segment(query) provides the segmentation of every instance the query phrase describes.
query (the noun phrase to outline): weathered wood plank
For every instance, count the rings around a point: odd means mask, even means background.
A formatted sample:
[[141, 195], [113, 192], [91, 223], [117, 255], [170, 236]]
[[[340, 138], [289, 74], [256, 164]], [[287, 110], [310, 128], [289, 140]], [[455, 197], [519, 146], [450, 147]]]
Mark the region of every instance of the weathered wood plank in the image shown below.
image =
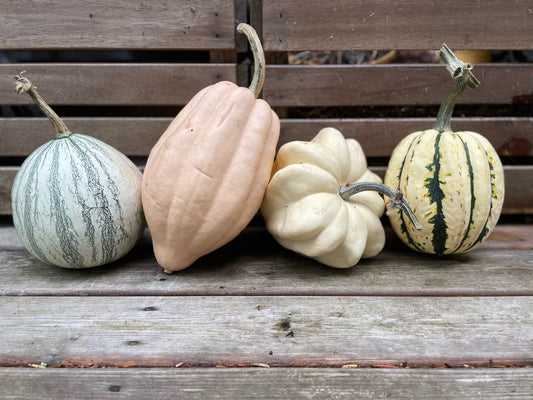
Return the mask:
[[[311, 106], [344, 106], [440, 104], [453, 88], [454, 83], [442, 65], [390, 64], [386, 65], [271, 65], [266, 67], [266, 78], [263, 91], [264, 99], [274, 106], [286, 107]], [[465, 90], [457, 104], [511, 104], [523, 102], [530, 98], [533, 91], [533, 64], [480, 64], [475, 67], [474, 71], [481, 83], [477, 90]]]
[[4, 368], [0, 370], [0, 383], [5, 399], [32, 398], [37, 392], [40, 397], [58, 399], [75, 397], [80, 400], [89, 399], [101, 400], [123, 398], [135, 399], [158, 398], [203, 399], [215, 397], [222, 400], [239, 398], [306, 399], [369, 399], [388, 398], [412, 400], [419, 399], [481, 398], [486, 399], [529, 399], [533, 397], [533, 368], [507, 369], [389, 369], [273, 368], [226, 368], [204, 369], [190, 368], [78, 369], [36, 369]]
[[205, 49], [220, 48], [227, 49], [235, 47], [234, 32], [235, 23], [234, 3], [222, 0], [206, 1], [154, 1], [143, 3], [120, 0], [107, 0], [94, 3], [81, 0], [58, 0], [42, 2], [19, 0], [2, 2], [2, 12], [0, 16], [0, 48], [5, 49], [160, 49]]
[[[40, 94], [51, 105], [135, 105], [184, 105], [200, 90], [207, 86], [222, 80], [236, 81], [236, 64], [132, 64], [93, 63], [81, 64], [42, 64], [8, 64], [0, 65], [0, 85], [6, 88], [13, 87], [14, 76], [22, 71], [27, 71], [27, 75], [39, 89]], [[32, 104], [31, 97], [18, 95], [12, 90], [2, 90], [0, 94], [0, 104]]]
[[[282, 119], [279, 145], [295, 140], [311, 140], [322, 127], [332, 126], [340, 130], [345, 136], [357, 139], [363, 147], [367, 157], [388, 157], [398, 142], [410, 132], [432, 128], [435, 118], [369, 118], [367, 119]], [[84, 118], [67, 117], [63, 119], [72, 132], [86, 133], [101, 139], [129, 156], [146, 156], [171, 121], [172, 117], [106, 117]], [[452, 126], [456, 131], [469, 130], [481, 133], [491, 142], [501, 156], [533, 156], [533, 117], [474, 117], [472, 118], [457, 118], [452, 121]], [[47, 118], [0, 118], [0, 156], [26, 156], [53, 136], [53, 129]]]
[[[350, 137], [359, 141], [363, 148], [367, 157], [389, 157], [397, 144], [409, 133], [429, 129], [435, 124], [435, 118], [386, 118], [372, 119], [282, 119], [281, 126], [280, 145], [293, 140], [310, 140], [324, 127], [334, 127], [340, 130], [346, 137]], [[533, 156], [533, 118], [528, 117], [520, 118], [475, 117], [471, 118], [453, 118], [452, 127], [455, 131], [468, 130], [483, 134], [492, 144], [501, 156]], [[0, 134], [2, 131], [2, 125], [0, 120]]]
[[[533, 166], [527, 165], [522, 166], [504, 166], [505, 181], [506, 187], [505, 201], [503, 207], [503, 214], [529, 214], [533, 213], [533, 204], [531, 200], [533, 197], [533, 186], [531, 183], [533, 179]], [[18, 170], [18, 167], [10, 166], [0, 166], [0, 215], [11, 215], [11, 198], [10, 194], [13, 181]], [[379, 175], [383, 177], [386, 167], [372, 167], [371, 169]]]
[[303, 13], [301, 1], [295, 0], [276, 0], [263, 2], [263, 34], [264, 46], [267, 50], [280, 51], [309, 50], [345, 50], [438, 49], [444, 40], [453, 48], [476, 49], [532, 49], [533, 18], [529, 1], [515, 1], [509, 2], [487, 1], [482, 3], [464, 2], [457, 0], [430, 3], [411, 0], [392, 4], [387, 1], [345, 1], [335, 0], [326, 2], [318, 0], [307, 1]]
[[244, 364], [263, 363], [275, 366], [338, 366], [348, 363], [363, 365], [411, 363], [415, 365], [476, 364], [487, 366], [491, 363], [533, 364], [533, 297], [470, 297], [467, 302], [463, 297], [427, 297], [291, 296], [177, 296], [155, 297], [145, 296], [121, 297], [1, 296], [2, 317], [0, 324], [0, 366], [13, 366], [45, 363], [50, 366], [65, 366], [70, 364], [119, 366], [132, 362], [139, 366], [172, 366], [182, 362], [191, 365]]
[[[374, 258], [361, 261], [356, 267], [346, 270], [332, 269], [280, 247], [263, 227], [250, 227], [234, 240], [222, 248], [202, 258], [189, 268], [172, 275], [166, 275], [155, 261], [148, 232], [130, 254], [111, 265], [87, 270], [71, 270], [45, 265], [28, 254], [17, 240], [13, 227], [0, 230], [0, 238], [4, 244], [0, 246], [0, 296], [60, 295], [75, 296], [120, 296], [129, 295], [150, 296], [173, 295], [187, 296], [218, 295], [322, 295], [376, 296], [383, 295], [422, 296], [466, 296], [533, 295], [533, 237], [531, 226], [509, 228], [497, 226], [493, 240], [489, 239], [483, 247], [469, 254], [438, 258], [418, 254], [408, 249], [389, 231], [385, 250]], [[517, 247], [523, 250], [511, 250]]]
[[[172, 119], [171, 117], [94, 117], [78, 118], [68, 117], [63, 119], [72, 132], [83, 133], [96, 137], [111, 145], [128, 156], [147, 156], [153, 146], [168, 126]], [[39, 146], [53, 138], [54, 130], [47, 118], [0, 118], [0, 156], [27, 156]], [[179, 110], [176, 106], [176, 115]]]

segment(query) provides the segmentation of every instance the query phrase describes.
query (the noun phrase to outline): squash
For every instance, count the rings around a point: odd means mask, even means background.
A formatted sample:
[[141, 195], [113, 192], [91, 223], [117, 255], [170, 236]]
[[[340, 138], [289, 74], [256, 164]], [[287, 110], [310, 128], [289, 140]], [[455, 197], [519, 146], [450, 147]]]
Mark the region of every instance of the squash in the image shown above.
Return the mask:
[[471, 71], [472, 67], [458, 59], [447, 46], [443, 45], [440, 54], [451, 75], [459, 81], [449, 96], [441, 105], [434, 129], [412, 133], [403, 139], [393, 151], [385, 176], [385, 185], [400, 188], [410, 202], [423, 227], [420, 231], [413, 229], [412, 225], [400, 215], [391, 215], [390, 220], [395, 232], [407, 246], [420, 252], [439, 255], [468, 252], [480, 245], [488, 236], [495, 226], [500, 215], [504, 198], [504, 176], [501, 162], [495, 150], [486, 138], [475, 132], [452, 132], [450, 125], [454, 104], [467, 85], [475, 89], [480, 83]]
[[27, 157], [15, 177], [11, 192], [14, 227], [25, 248], [34, 256], [45, 263], [67, 268], [84, 268], [102, 265], [116, 260], [129, 252], [141, 236], [145, 227], [141, 201], [141, 172], [128, 158], [116, 149], [93, 137], [70, 132], [64, 123], [44, 101], [28, 78], [21, 74], [16, 77], [16, 93], [28, 93], [54, 125], [57, 134], [54, 139], [39, 147]]
[[295, 141], [284, 144], [279, 150], [273, 167], [272, 174], [261, 209], [267, 229], [283, 247], [332, 267], [345, 268], [354, 266], [360, 259], [375, 256], [381, 251], [385, 243], [385, 234], [380, 218], [385, 208], [384, 200], [376, 191], [387, 194], [390, 199], [392, 209], [400, 207], [410, 212], [409, 205], [400, 193], [382, 185], [379, 176], [367, 169], [366, 159], [360, 144], [354, 139], [345, 139], [340, 131], [332, 127], [322, 129], [310, 142], [302, 141]]
[[158, 264], [168, 273], [186, 268], [199, 258], [222, 246], [237, 236], [256, 214], [259, 208], [269, 179], [279, 134], [280, 125], [278, 117], [264, 100], [255, 98], [260, 94], [264, 78], [264, 54], [257, 35], [251, 26], [240, 23], [237, 29], [248, 37], [254, 55], [255, 71], [250, 88], [239, 87], [231, 82], [223, 81], [200, 90], [178, 114], [151, 150], [143, 176], [142, 191], [143, 206], [152, 238], [154, 251]]

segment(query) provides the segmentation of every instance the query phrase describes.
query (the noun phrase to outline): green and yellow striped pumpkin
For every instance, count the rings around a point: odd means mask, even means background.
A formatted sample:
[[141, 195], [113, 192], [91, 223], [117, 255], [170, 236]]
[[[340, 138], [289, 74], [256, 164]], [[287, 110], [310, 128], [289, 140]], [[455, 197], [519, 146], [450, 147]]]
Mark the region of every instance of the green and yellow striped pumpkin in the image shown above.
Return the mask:
[[449, 127], [454, 104], [467, 85], [475, 89], [480, 84], [471, 72], [471, 66], [463, 63], [444, 45], [441, 51], [441, 56], [452, 76], [459, 79], [457, 85], [441, 107], [434, 129], [412, 133], [403, 139], [393, 151], [387, 170], [384, 182], [387, 186], [400, 189], [408, 200], [415, 214], [422, 225], [422, 230], [416, 230], [410, 221], [399, 213], [390, 213], [389, 218], [394, 231], [404, 243], [415, 250], [426, 253], [441, 255], [468, 252], [480, 245], [488, 236], [495, 226], [500, 215], [504, 198], [504, 176], [501, 162], [495, 150], [486, 138], [475, 132], [453, 132]]

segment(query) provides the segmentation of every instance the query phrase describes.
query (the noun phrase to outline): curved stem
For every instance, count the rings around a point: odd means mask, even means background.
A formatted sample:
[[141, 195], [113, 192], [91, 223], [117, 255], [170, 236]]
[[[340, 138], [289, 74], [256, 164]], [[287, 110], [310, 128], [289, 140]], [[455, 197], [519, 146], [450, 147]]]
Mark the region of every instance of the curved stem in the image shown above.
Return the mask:
[[66, 137], [72, 134], [71, 133], [64, 122], [60, 118], [41, 97], [38, 93], [35, 86], [32, 83], [27, 77], [23, 76], [24, 71], [15, 76], [15, 90], [17, 94], [21, 94], [28, 93], [34, 101], [48, 118], [56, 130], [56, 138]]
[[246, 35], [250, 44], [254, 59], [254, 75], [249, 89], [255, 94], [256, 98], [258, 97], [262, 89], [265, 77], [265, 58], [263, 49], [259, 38], [254, 28], [249, 25], [241, 22], [237, 27], [237, 31]]
[[441, 105], [437, 116], [437, 120], [434, 127], [438, 132], [451, 131], [451, 118], [453, 111], [456, 102], [463, 92], [467, 85], [473, 89], [476, 89], [479, 85], [479, 80], [475, 77], [471, 71], [473, 69], [472, 65], [465, 63], [456, 57], [449, 47], [444, 43], [440, 50], [440, 55], [441, 59], [454, 79], [458, 79], [457, 84], [449, 95]]
[[387, 215], [391, 215], [392, 211], [399, 208], [405, 212], [417, 230], [422, 230], [422, 226], [414, 213], [410, 207], [408, 202], [399, 188], [396, 191], [385, 185], [374, 182], [360, 182], [346, 186], [340, 186], [339, 193], [342, 199], [346, 201], [352, 196], [360, 192], [369, 190], [376, 191], [390, 198], [387, 203], [389, 206], [389, 210], [387, 211]]

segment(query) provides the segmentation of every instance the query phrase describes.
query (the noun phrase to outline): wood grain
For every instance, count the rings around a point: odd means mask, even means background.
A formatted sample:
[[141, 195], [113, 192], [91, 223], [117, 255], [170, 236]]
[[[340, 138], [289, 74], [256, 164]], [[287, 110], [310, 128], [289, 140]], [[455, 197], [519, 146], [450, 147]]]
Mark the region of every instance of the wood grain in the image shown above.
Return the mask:
[[276, 51], [315, 50], [352, 50], [439, 49], [444, 40], [451, 48], [462, 49], [532, 49], [531, 38], [533, 34], [533, 16], [530, 3], [526, 1], [512, 1], [508, 2], [486, 1], [482, 3], [464, 2], [457, 0], [429, 3], [412, 0], [393, 3], [383, 0], [367, 1], [363, 0], [351, 1], [332, 0], [327, 2], [318, 0], [307, 1], [303, 13], [301, 1], [296, 0], [275, 0], [262, 2], [263, 25], [262, 30], [265, 49]]
[[504, 226], [498, 226], [481, 248], [468, 254], [440, 258], [418, 254], [404, 247], [389, 229], [385, 249], [377, 257], [360, 261], [356, 267], [344, 270], [330, 268], [280, 247], [263, 227], [249, 227], [233, 241], [220, 249], [202, 258], [189, 268], [172, 275], [164, 274], [153, 256], [151, 239], [147, 230], [142, 241], [124, 258], [110, 265], [86, 270], [72, 270], [46, 265], [29, 255], [17, 239], [13, 227], [4, 227], [0, 232], [0, 268], [0, 296], [44, 296], [48, 295], [77, 296], [204, 296], [250, 295], [303, 296], [309, 295], [378, 296], [533, 296], [533, 234], [530, 226]]
[[[40, 95], [51, 105], [81, 106], [86, 105], [152, 105], [184, 105], [201, 89], [222, 80], [236, 81], [236, 66], [232, 64], [153, 64], [149, 63], [137, 64], [90, 63], [82, 64], [46, 64], [8, 64], [0, 65], [0, 86], [7, 88], [13, 87], [14, 77], [22, 71], [27, 71], [26, 76], [38, 87]], [[0, 104], [33, 104], [30, 96], [17, 94], [12, 90], [2, 90], [0, 94]]]
[[[390, 64], [386, 65], [267, 65], [263, 96], [273, 106], [297, 107], [310, 106], [320, 106], [419, 105], [439, 105], [447, 96], [455, 84], [450, 78], [449, 74], [442, 65], [433, 64]], [[477, 90], [466, 90], [456, 104], [515, 104], [529, 101], [533, 92], [533, 64], [480, 64], [475, 66], [474, 73], [481, 83]]]
[[19, 0], [3, 2], [0, 17], [0, 48], [5, 49], [168, 49], [229, 49], [235, 47], [234, 33], [235, 21], [233, 3], [221, 0], [207, 1], [153, 1], [141, 3], [122, 0], [106, 0], [95, 3], [79, 0], [51, 0], [44, 2]]
[[69, 398], [74, 394], [78, 400], [93, 399], [103, 400], [122, 398], [144, 399], [153, 397], [156, 392], [159, 399], [177, 398], [194, 400], [215, 397], [220, 400], [241, 398], [298, 399], [369, 399], [388, 398], [412, 400], [463, 398], [504, 399], [529, 400], [533, 395], [532, 385], [533, 370], [528, 368], [510, 369], [401, 369], [261, 368], [221, 368], [207, 369], [185, 368], [163, 369], [156, 368], [104, 369], [5, 369], [0, 369], [0, 384], [6, 398], [32, 398], [37, 392], [42, 397], [58, 399]]
[[[323, 119], [282, 119], [279, 146], [290, 141], [299, 140], [310, 140], [324, 127], [334, 127], [340, 130], [345, 136], [357, 139], [362, 146], [367, 157], [389, 157], [397, 143], [410, 132], [432, 128], [435, 118], [383, 118], [339, 119], [325, 118]], [[101, 139], [129, 156], [147, 156], [153, 146], [172, 120], [170, 117], [68, 117], [63, 119], [72, 132], [86, 133]], [[533, 117], [465, 117], [452, 120], [452, 128], [457, 131], [468, 130], [481, 133], [491, 142], [501, 156], [533, 156]], [[50, 140], [54, 132], [47, 118], [38, 118], [0, 118], [0, 156], [27, 156], [40, 145]]]
[[0, 301], [3, 317], [0, 321], [0, 365], [11, 366], [45, 363], [50, 366], [60, 366], [69, 363], [116, 366], [132, 362], [139, 366], [172, 366], [180, 362], [204, 366], [263, 363], [275, 366], [339, 366], [349, 363], [363, 365], [386, 364], [398, 365], [406, 361], [415, 364], [462, 364], [498, 362], [509, 362], [523, 365], [532, 362], [533, 340], [533, 296], [495, 297], [470, 297], [467, 301], [460, 297], [412, 297], [306, 296], [304, 301], [292, 296], [178, 296], [64, 297], [57, 296], [1, 296]]

